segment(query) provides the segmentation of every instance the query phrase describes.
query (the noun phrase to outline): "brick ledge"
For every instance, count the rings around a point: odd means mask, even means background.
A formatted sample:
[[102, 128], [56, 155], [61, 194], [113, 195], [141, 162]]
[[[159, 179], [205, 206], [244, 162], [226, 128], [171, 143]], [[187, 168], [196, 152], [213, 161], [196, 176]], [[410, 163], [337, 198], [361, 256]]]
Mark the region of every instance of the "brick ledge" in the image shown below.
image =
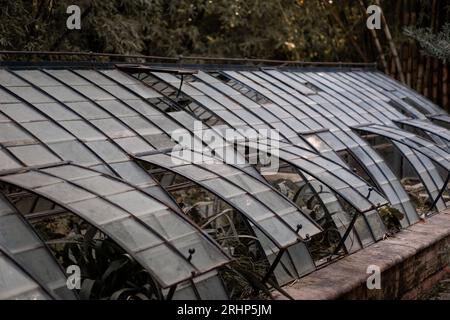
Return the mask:
[[[300, 279], [293, 284], [283, 287], [285, 291], [295, 299], [300, 300], [307, 300], [360, 299], [413, 299], [432, 284], [440, 280], [448, 269], [450, 241], [450, 210], [446, 210], [414, 225], [400, 232], [393, 237], [376, 243], [366, 248], [341, 259]], [[367, 290], [366, 281], [369, 276], [366, 272], [369, 265], [378, 265], [381, 271], [381, 290]], [[275, 299], [287, 299], [277, 291], [274, 295]]]

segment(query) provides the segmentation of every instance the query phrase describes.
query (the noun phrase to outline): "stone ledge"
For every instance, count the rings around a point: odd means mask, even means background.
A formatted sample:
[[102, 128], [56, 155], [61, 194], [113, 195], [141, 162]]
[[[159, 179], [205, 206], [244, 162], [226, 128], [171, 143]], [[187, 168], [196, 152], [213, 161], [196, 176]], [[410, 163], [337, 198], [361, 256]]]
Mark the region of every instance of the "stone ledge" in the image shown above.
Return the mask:
[[[381, 241], [341, 259], [300, 279], [291, 285], [284, 287], [285, 291], [295, 299], [306, 300], [359, 299], [413, 299], [432, 284], [436, 282], [450, 270], [448, 267], [450, 242], [450, 209], [418, 223], [400, 232], [391, 238]], [[381, 290], [368, 290], [366, 284], [366, 280], [369, 275], [366, 273], [368, 265], [378, 265], [381, 271]], [[275, 299], [287, 299], [278, 293], [274, 293]]]

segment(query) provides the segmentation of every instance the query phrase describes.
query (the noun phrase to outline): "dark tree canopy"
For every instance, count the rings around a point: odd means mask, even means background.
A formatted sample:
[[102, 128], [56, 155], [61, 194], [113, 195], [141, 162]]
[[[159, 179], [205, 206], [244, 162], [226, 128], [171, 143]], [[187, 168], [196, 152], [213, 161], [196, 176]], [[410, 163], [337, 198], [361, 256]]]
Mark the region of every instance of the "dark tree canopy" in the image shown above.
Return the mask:
[[[404, 82], [446, 108], [450, 108], [448, 67], [444, 61], [437, 62], [422, 54], [418, 43], [434, 56], [444, 59], [449, 44], [440, 40], [448, 36], [448, 29], [441, 29], [450, 19], [450, 2], [442, 0], [399, 0], [395, 1], [363, 0], [178, 0], [14, 0], [0, 0], [0, 50], [36, 50], [100, 52], [122, 54], [138, 54], [170, 57], [191, 56], [317, 61], [368, 62], [377, 61], [381, 70]], [[369, 4], [381, 4], [385, 18], [382, 29], [372, 32], [366, 28], [366, 9]], [[67, 5], [78, 4], [82, 11], [82, 30], [70, 30], [66, 29]], [[415, 28], [411, 38], [403, 32], [405, 27]], [[13, 59], [5, 55], [0, 55], [0, 59]]]

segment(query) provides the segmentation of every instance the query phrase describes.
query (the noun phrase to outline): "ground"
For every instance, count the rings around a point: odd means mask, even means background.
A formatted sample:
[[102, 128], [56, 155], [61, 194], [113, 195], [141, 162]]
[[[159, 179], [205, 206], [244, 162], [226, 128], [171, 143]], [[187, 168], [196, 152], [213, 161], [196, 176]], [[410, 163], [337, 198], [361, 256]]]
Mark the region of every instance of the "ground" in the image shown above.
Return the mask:
[[446, 277], [439, 282], [436, 286], [434, 286], [432, 290], [423, 297], [424, 299], [431, 300], [450, 300], [450, 273], [448, 273]]

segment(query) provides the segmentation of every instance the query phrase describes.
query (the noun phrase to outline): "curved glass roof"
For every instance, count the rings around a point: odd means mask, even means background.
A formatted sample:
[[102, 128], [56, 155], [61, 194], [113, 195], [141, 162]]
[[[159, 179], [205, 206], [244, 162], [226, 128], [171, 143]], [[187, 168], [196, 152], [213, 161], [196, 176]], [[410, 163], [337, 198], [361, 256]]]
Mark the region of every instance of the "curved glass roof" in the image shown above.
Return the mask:
[[[342, 237], [350, 227], [351, 243], [344, 238], [346, 250], [352, 252], [383, 238], [386, 229], [376, 209], [388, 204], [404, 213], [403, 228], [415, 223], [419, 217], [392, 164], [356, 132], [363, 132], [387, 138], [411, 165], [431, 198], [437, 197], [444, 183], [439, 167], [450, 170], [450, 132], [438, 123], [450, 123], [450, 117], [428, 100], [375, 70], [289, 68], [217, 67], [194, 66], [196, 73], [174, 72], [175, 68], [155, 69], [150, 65], [118, 67], [105, 65], [96, 67], [74, 66], [25, 66], [0, 69], [0, 181], [2, 186], [12, 186], [43, 198], [86, 220], [112, 239], [145, 268], [165, 288], [180, 284], [178, 296], [192, 295], [194, 285], [208, 293], [220, 282], [216, 269], [231, 261], [219, 244], [187, 217], [167, 188], [162, 186], [146, 168], [150, 164], [181, 176], [215, 195], [247, 220], [281, 283], [300, 276], [316, 268], [307, 241], [324, 230], [306, 211], [271, 185], [260, 163], [254, 164], [247, 149], [254, 150], [263, 147], [265, 153], [272, 155], [269, 146], [277, 145], [277, 160], [293, 169], [320, 199], [320, 205], [332, 218]], [[8, 189], [0, 189], [0, 298], [76, 298], [65, 286], [65, 275], [26, 217], [10, 199]], [[179, 158], [176, 135], [182, 135], [193, 143], [182, 150], [191, 160], [201, 152], [205, 163]], [[361, 177], [344, 157], [343, 153], [351, 155], [366, 174]], [[262, 135], [262, 130], [275, 130], [279, 136], [269, 138]], [[360, 217], [353, 226], [348, 204]], [[428, 140], [402, 128], [423, 131]], [[446, 209], [446, 203], [438, 198], [435, 209]], [[228, 130], [235, 130], [232, 136], [227, 136]], [[276, 267], [279, 260], [284, 269]]]

